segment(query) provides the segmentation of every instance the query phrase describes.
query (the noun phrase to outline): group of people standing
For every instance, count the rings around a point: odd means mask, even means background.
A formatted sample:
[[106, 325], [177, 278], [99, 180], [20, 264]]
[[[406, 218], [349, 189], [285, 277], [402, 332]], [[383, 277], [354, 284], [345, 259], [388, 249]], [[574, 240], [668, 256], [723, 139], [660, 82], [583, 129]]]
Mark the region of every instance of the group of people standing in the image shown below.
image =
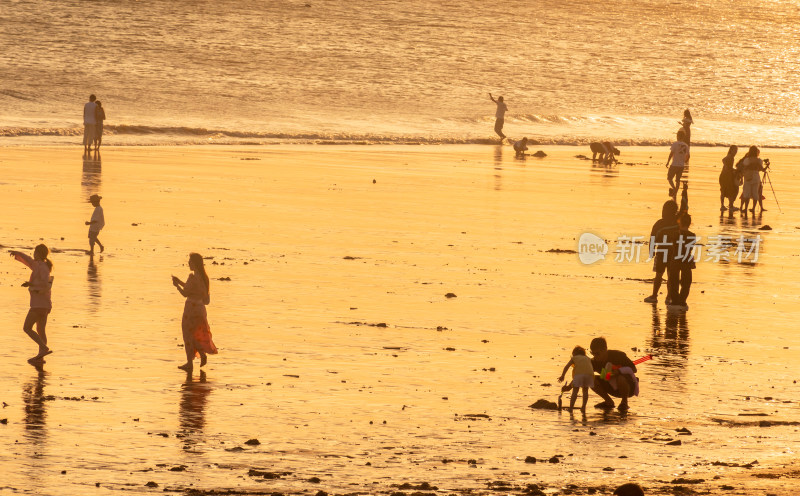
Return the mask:
[[84, 105], [84, 137], [83, 139], [84, 151], [88, 153], [94, 144], [96, 152], [102, 144], [103, 125], [106, 115], [101, 103], [93, 93], [89, 98], [89, 102]]
[[[731, 145], [727, 154], [722, 160], [723, 167], [719, 176], [720, 194], [720, 211], [730, 210], [732, 212], [736, 210], [734, 203], [739, 193], [740, 185], [742, 188], [739, 209], [745, 217], [751, 202], [750, 212], [754, 213], [757, 204], [761, 211], [765, 211], [763, 204], [763, 186], [760, 174], [769, 168], [769, 160], [759, 159], [760, 151], [756, 146], [751, 146], [746, 154], [734, 165], [735, 157], [738, 151], [738, 146]], [[728, 202], [728, 207], [724, 206], [726, 198]]]

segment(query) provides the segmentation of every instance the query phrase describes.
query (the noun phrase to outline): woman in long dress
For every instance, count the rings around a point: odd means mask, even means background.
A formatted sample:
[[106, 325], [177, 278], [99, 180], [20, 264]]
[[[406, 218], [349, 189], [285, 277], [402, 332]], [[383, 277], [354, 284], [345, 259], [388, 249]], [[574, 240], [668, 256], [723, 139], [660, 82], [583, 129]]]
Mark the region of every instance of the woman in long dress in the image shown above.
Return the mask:
[[740, 179], [734, 165], [735, 156], [739, 148], [735, 145], [731, 145], [727, 155], [722, 159], [723, 167], [719, 175], [720, 195], [720, 210], [725, 211], [724, 199], [728, 199], [729, 204], [727, 209], [734, 211], [733, 203], [738, 195], [739, 189], [739, 183]]
[[[41, 363], [43, 357], [53, 352], [47, 345], [46, 326], [48, 316], [52, 308], [51, 297], [51, 290], [52, 280], [51, 273], [53, 265], [48, 258], [49, 250], [43, 243], [35, 246], [33, 258], [19, 251], [9, 251], [11, 256], [31, 269], [30, 279], [22, 285], [28, 288], [30, 295], [30, 308], [23, 325], [23, 330], [39, 347], [38, 354], [27, 361], [32, 363], [37, 362]], [[33, 330], [35, 324], [37, 330]]]
[[173, 284], [182, 296], [186, 297], [182, 322], [182, 331], [187, 362], [179, 368], [191, 373], [193, 367], [193, 361], [196, 356], [201, 357], [200, 367], [204, 366], [207, 362], [207, 354], [217, 354], [217, 349], [213, 342], [209, 325], [207, 321], [206, 305], [210, 304], [209, 285], [209, 279], [206, 273], [202, 256], [196, 253], [190, 253], [188, 265], [192, 272], [185, 282], [172, 275]]

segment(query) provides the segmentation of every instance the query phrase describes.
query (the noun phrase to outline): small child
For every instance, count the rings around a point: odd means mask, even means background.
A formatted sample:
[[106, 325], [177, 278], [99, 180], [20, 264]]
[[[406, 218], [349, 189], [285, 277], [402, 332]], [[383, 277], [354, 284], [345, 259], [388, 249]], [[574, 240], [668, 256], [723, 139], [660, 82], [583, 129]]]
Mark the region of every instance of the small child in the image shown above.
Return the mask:
[[100, 248], [100, 252], [104, 252], [104, 247], [98, 238], [100, 230], [105, 226], [103, 209], [100, 205], [101, 196], [95, 194], [90, 196], [89, 201], [95, 208], [90, 221], [84, 223], [89, 226], [88, 236], [90, 247], [89, 254], [94, 255], [94, 246], [96, 242]]
[[588, 400], [588, 389], [594, 386], [594, 373], [591, 361], [586, 355], [585, 349], [580, 346], [576, 346], [573, 350], [571, 359], [565, 366], [561, 375], [558, 379], [559, 382], [563, 381], [570, 366], [574, 366], [573, 371], [573, 379], [571, 384], [573, 390], [570, 401], [569, 412], [573, 410], [576, 401], [579, 387], [583, 389], [583, 399], [581, 411], [586, 414], [586, 407]]
[[524, 152], [528, 150], [527, 146], [528, 138], [524, 136], [521, 140], [514, 143], [513, 146], [515, 153], [515, 157], [518, 158], [524, 157], [525, 153]]

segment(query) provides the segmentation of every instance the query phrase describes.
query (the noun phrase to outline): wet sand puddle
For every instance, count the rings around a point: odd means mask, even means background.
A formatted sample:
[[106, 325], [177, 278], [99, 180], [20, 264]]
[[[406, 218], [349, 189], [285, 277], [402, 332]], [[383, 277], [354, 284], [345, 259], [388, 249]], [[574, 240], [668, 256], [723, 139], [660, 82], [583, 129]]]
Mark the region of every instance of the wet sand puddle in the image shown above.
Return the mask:
[[[413, 494], [606, 494], [629, 479], [644, 484], [648, 494], [791, 494], [799, 473], [793, 463], [799, 440], [797, 418], [797, 247], [800, 212], [794, 195], [800, 181], [789, 165], [798, 152], [766, 150], [783, 213], [779, 213], [769, 191], [762, 216], [719, 215], [717, 176], [724, 149], [693, 149], [689, 195], [697, 235], [762, 236], [758, 262], [698, 263], [687, 313], [668, 312], [662, 301], [656, 307], [640, 302], [650, 292], [651, 263], [614, 261], [620, 235], [647, 236], [667, 196], [663, 149], [627, 148], [622, 166], [600, 167], [574, 157], [583, 150], [548, 146], [546, 159], [514, 160], [510, 150], [484, 146], [374, 147], [267, 147], [108, 148], [100, 160], [84, 160], [72, 149], [3, 149], [2, 160], [3, 249], [31, 249], [40, 239], [53, 249], [55, 283], [48, 335], [54, 351], [40, 372], [24, 362], [35, 349], [20, 329], [27, 309], [26, 268], [6, 258], [0, 269], [5, 334], [0, 381], [0, 439], [7, 448], [0, 455], [0, 494], [214, 493], [221, 494]], [[634, 359], [651, 352], [656, 358], [640, 366], [641, 392], [627, 415], [591, 409], [585, 416], [528, 408], [537, 399], [557, 400], [556, 380], [573, 347], [601, 334]], [[170, 285], [170, 274], [185, 278], [188, 252], [204, 254], [211, 281], [209, 319], [220, 354], [189, 376], [174, 368], [181, 363], [180, 319], [183, 301]], [[84, 221], [92, 214], [86, 197], [95, 191], [104, 196], [106, 253], [87, 257]], [[611, 241], [606, 260], [584, 266], [573, 251], [583, 231]]]

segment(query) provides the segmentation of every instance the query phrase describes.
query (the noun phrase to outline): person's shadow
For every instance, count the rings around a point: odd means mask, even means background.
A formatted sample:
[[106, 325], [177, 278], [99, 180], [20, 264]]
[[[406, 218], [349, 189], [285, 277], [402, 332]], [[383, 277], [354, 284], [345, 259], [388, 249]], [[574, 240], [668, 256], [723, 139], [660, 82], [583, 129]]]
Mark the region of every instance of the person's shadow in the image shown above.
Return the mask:
[[89, 294], [89, 307], [92, 312], [96, 312], [98, 308], [101, 299], [102, 287], [97, 265], [96, 264], [93, 255], [90, 255], [88, 260], [87, 275], [87, 279]]
[[203, 437], [205, 425], [205, 410], [208, 398], [212, 388], [208, 383], [205, 371], [200, 371], [199, 379], [194, 380], [191, 372], [187, 372], [185, 381], [181, 388], [181, 393], [179, 407], [179, 424], [184, 443], [184, 450], [192, 450], [194, 446], [203, 441]]
[[[47, 374], [43, 367], [44, 362], [31, 362], [37, 372], [36, 376], [23, 386], [22, 396], [24, 407], [24, 414], [25, 436], [33, 447], [40, 448], [46, 440], [47, 435], [46, 428], [46, 410], [44, 392]], [[35, 453], [32, 457], [37, 457], [40, 455]]]
[[101, 182], [102, 163], [99, 152], [92, 152], [83, 154], [83, 163], [81, 183], [83, 199], [87, 199], [92, 194], [99, 193]]

